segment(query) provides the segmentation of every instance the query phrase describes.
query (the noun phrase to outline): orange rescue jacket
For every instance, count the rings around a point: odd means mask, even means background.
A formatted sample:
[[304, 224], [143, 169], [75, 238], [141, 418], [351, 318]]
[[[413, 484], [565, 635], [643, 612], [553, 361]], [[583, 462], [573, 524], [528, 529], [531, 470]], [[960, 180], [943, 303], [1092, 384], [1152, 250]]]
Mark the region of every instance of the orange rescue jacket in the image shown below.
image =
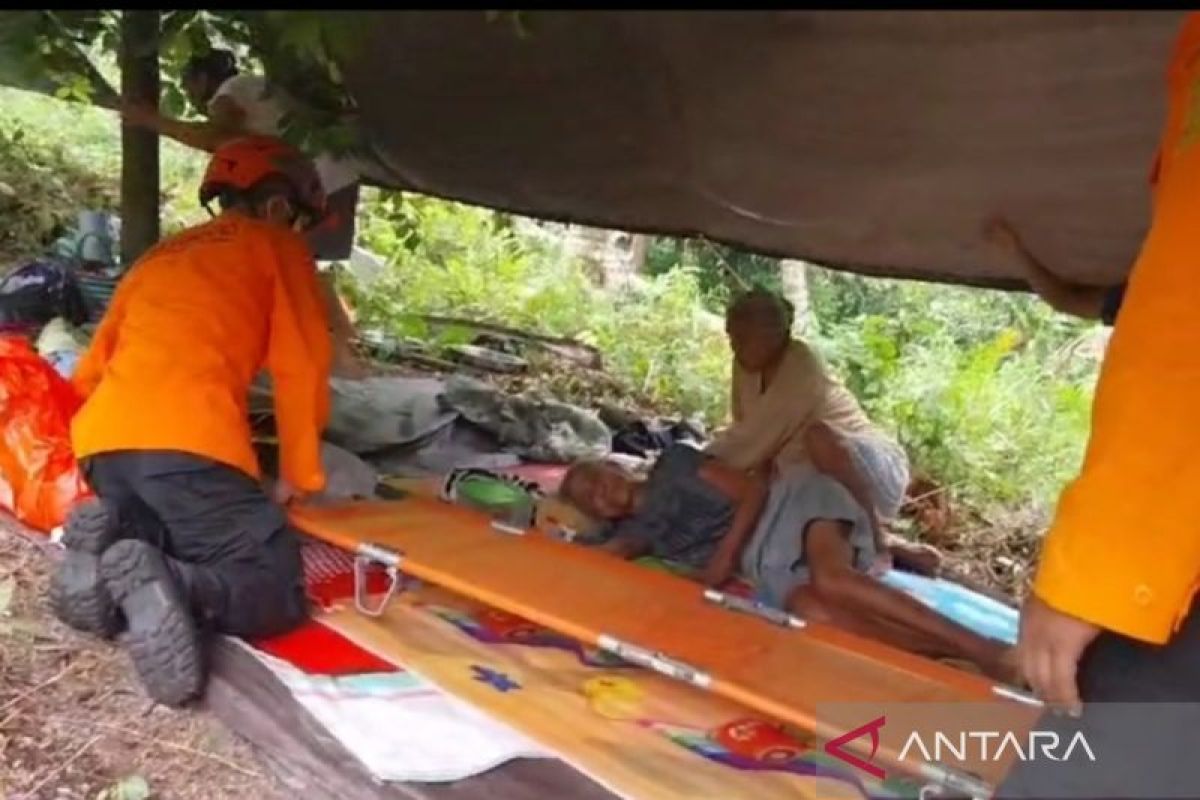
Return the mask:
[[1054, 523], [1046, 539], [1033, 591], [1049, 605], [1113, 631], [1153, 643], [1165, 643], [1188, 611], [1200, 574], [1200, 14], [1191, 13], [1178, 38], [1168, 74], [1169, 111], [1152, 177], [1155, 185], [1152, 225], [1133, 268], [1119, 319], [1103, 363], [1095, 397], [1091, 435], [1081, 473], [1062, 495]]
[[196, 454], [230, 466], [256, 478], [260, 476], [248, 419], [248, 387], [263, 366], [273, 379], [282, 476], [299, 490], [314, 492], [324, 487], [318, 443], [329, 414], [328, 380], [331, 352], [327, 318], [315, 265], [303, 238], [295, 232], [229, 211], [214, 220], [164, 240], [138, 261], [120, 284], [90, 346], [78, 366], [73, 382], [87, 399], [72, 423], [72, 439], [77, 458], [124, 450], [170, 450]]

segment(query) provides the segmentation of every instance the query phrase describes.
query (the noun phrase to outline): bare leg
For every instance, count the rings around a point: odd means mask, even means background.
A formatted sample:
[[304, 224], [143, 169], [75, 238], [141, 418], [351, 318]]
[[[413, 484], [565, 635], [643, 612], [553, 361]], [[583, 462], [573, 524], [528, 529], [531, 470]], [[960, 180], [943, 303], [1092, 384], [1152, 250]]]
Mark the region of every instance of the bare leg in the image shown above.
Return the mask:
[[945, 657], [944, 648], [938, 640], [925, 635], [914, 629], [899, 625], [883, 618], [865, 615], [827, 604], [819, 598], [811, 587], [801, 586], [794, 591], [788, 602], [789, 610], [806, 620], [830, 625], [870, 639], [881, 641], [909, 652], [933, 658]]
[[815, 469], [832, 478], [846, 488], [857, 503], [866, 511], [872, 523], [877, 543], [883, 544], [883, 521], [876, 506], [870, 484], [860, 472], [852, 455], [841, 436], [826, 423], [814, 422], [806, 427], [803, 434], [806, 451]]
[[808, 426], [804, 431], [806, 449], [815, 468], [842, 484], [863, 509], [867, 512], [873, 526], [877, 545], [886, 546], [895, 564], [900, 567], [926, 576], [935, 576], [941, 564], [941, 554], [934, 548], [928, 545], [908, 542], [900, 538], [886, 536], [886, 523], [874, 502], [874, 494], [869, 482], [861, 473], [843, 438], [828, 425], [818, 422]]
[[[1017, 675], [1014, 649], [1000, 642], [983, 637], [935, 612], [913, 598], [853, 569], [852, 550], [847, 538], [848, 527], [845, 523], [829, 520], [819, 520], [812, 523], [804, 533], [806, 559], [812, 575], [811, 595], [826, 609], [837, 609], [837, 618], [842, 625], [853, 625], [887, 644], [926, 655], [966, 659], [977, 664], [988, 674], [1005, 681], [1014, 681]], [[789, 598], [789, 604], [805, 603], [805, 599]]]

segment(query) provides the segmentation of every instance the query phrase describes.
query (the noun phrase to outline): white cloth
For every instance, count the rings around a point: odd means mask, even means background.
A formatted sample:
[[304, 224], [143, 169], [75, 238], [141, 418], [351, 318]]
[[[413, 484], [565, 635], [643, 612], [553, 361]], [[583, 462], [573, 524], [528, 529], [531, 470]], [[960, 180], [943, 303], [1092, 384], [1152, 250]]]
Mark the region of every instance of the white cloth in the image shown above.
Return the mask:
[[[263, 76], [239, 74], [225, 81], [217, 90], [209, 104], [210, 109], [219, 98], [228, 98], [243, 111], [245, 129], [258, 135], [279, 136], [282, 119], [289, 103], [281, 89], [271, 86]], [[355, 183], [360, 178], [360, 170], [353, 159], [335, 157], [329, 154], [323, 153], [313, 157], [326, 194], [330, 195]]]
[[552, 758], [532, 741], [442, 691], [424, 679], [408, 671], [339, 677], [306, 674], [286, 662], [238, 641], [277, 676], [299, 703], [379, 781], [451, 782], [477, 775], [516, 758]]
[[40, 356], [47, 357], [56, 353], [64, 353], [68, 352], [77, 353], [86, 348], [87, 339], [65, 319], [57, 316], [45, 325], [38, 337], [36, 347]]

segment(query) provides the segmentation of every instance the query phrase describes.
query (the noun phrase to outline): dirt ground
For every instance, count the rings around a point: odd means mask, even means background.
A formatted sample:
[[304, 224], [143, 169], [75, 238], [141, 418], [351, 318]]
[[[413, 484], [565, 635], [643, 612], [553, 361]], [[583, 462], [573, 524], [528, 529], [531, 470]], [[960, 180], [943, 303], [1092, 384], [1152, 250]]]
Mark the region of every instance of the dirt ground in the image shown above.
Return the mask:
[[51, 562], [38, 546], [14, 531], [13, 522], [0, 521], [0, 799], [11, 800], [112, 800], [247, 798], [270, 800], [286, 796], [249, 745], [234, 736], [209, 715], [196, 711], [173, 712], [151, 703], [140, 690], [123, 653], [117, 647], [82, 636], [59, 624], [47, 610], [44, 597]]

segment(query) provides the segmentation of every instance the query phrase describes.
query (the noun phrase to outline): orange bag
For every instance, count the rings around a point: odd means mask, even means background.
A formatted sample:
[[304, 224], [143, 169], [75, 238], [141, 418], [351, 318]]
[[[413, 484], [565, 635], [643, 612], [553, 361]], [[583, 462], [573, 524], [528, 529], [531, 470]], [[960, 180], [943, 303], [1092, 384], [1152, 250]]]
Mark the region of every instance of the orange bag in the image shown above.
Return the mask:
[[27, 525], [46, 532], [62, 524], [74, 503], [90, 493], [73, 453], [70, 438], [70, 421], [83, 402], [73, 386], [42, 359], [23, 337], [0, 335], [0, 430], [4, 431], [0, 444], [0, 504]]

